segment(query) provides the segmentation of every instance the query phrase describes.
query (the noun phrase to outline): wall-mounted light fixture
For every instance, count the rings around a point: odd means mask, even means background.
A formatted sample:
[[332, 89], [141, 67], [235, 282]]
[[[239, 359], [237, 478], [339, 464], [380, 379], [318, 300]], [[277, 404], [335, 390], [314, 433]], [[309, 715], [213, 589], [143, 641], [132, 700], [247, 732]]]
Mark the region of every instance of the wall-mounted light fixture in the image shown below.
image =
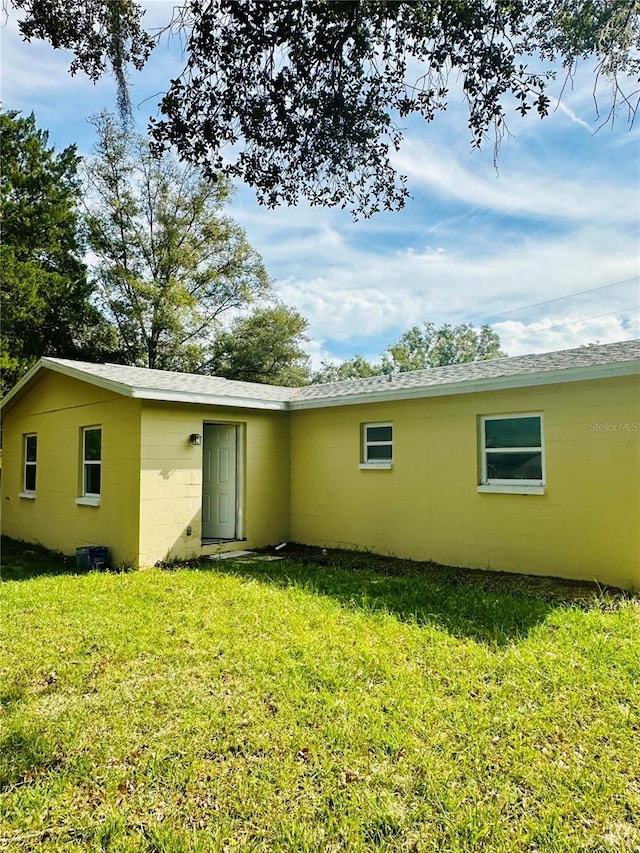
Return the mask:
[[190, 434], [189, 438], [191, 445], [196, 446], [200, 446], [202, 442], [202, 437], [201, 435], [197, 433], [192, 433], [194, 434]]

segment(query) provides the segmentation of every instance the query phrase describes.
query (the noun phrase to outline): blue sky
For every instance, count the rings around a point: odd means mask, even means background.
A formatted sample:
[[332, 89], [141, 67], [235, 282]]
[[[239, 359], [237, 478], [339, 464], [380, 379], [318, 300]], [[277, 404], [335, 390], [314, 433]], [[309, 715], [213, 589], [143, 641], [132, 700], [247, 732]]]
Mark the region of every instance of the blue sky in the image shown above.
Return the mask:
[[[594, 132], [600, 122], [594, 106], [592, 76], [585, 66], [552, 114], [543, 121], [533, 115], [523, 120], [514, 114], [509, 123], [512, 136], [503, 140], [496, 171], [491, 144], [481, 152], [472, 151], [463, 104], [457, 101], [431, 125], [412, 119], [406, 122], [405, 143], [396, 157], [398, 169], [407, 176], [412, 197], [403, 211], [354, 222], [347, 212], [302, 206], [270, 210], [258, 206], [250, 188], [239, 185], [231, 212], [262, 256], [279, 296], [309, 319], [309, 350], [314, 360], [348, 358], [357, 352], [374, 359], [407, 328], [422, 321], [492, 323], [509, 355], [640, 337], [639, 225], [640, 221], [640, 128], [629, 129], [623, 114], [611, 125]], [[1, 31], [2, 108], [35, 113], [39, 126], [50, 131], [50, 142], [59, 148], [75, 142], [82, 154], [90, 154], [95, 138], [86, 117], [115, 105], [115, 85], [109, 77], [94, 85], [80, 75], [73, 78], [67, 72], [71, 57], [42, 43], [23, 44], [17, 32], [16, 14], [12, 9]], [[170, 79], [180, 71], [179, 49], [162, 41], [143, 73], [130, 72], [135, 119], [143, 131]], [[147, 2], [147, 26], [167, 24], [172, 3]], [[606, 109], [606, 87], [598, 95]]]

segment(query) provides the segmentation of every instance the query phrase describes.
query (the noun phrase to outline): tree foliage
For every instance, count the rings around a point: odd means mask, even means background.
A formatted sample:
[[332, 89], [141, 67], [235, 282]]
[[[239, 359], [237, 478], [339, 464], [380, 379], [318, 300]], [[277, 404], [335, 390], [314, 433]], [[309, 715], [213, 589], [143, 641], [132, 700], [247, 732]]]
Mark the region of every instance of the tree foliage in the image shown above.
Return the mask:
[[[610, 79], [610, 119], [622, 103], [634, 117], [638, 104], [637, 78], [640, 72], [640, 8], [635, 0], [356, 0], [192, 0], [176, 6], [172, 27], [184, 40], [186, 67], [172, 82], [160, 105], [164, 117], [151, 128], [158, 146], [175, 145], [182, 159], [201, 168], [210, 179], [222, 171], [253, 186], [261, 203], [272, 206], [306, 197], [312, 204], [348, 206], [357, 214], [370, 215], [378, 210], [401, 208], [407, 195], [404, 176], [396, 174], [390, 156], [400, 146], [407, 117], [414, 114], [430, 122], [447, 107], [458, 80], [468, 105], [468, 124], [473, 145], [479, 146], [492, 132], [497, 146], [513, 113], [546, 115], [549, 108], [548, 83], [558, 72], [569, 79], [580, 59], [594, 60], [596, 82], [602, 75]], [[75, 53], [71, 71], [84, 69], [93, 79], [111, 65], [124, 92], [126, 61], [141, 67], [152, 44], [142, 28], [140, 5], [130, 0], [10, 0], [27, 15], [20, 25], [25, 36], [44, 38]]]
[[26, 16], [19, 24], [19, 30], [28, 42], [34, 38], [49, 41], [53, 47], [66, 50], [74, 55], [69, 69], [72, 75], [81, 70], [94, 81], [98, 80], [107, 69], [112, 70], [118, 85], [118, 107], [123, 116], [130, 111], [130, 106], [126, 74], [128, 63], [138, 70], [143, 67], [154, 45], [154, 39], [142, 26], [143, 11], [139, 4], [128, 0], [30, 0], [9, 0], [16, 9], [26, 12]]
[[156, 141], [175, 145], [182, 157], [207, 171], [223, 169], [254, 187], [262, 204], [294, 204], [304, 195], [312, 204], [350, 206], [358, 214], [369, 215], [379, 210], [402, 207], [407, 194], [404, 177], [396, 174], [390, 155], [401, 146], [406, 118], [413, 113], [430, 122], [447, 107], [451, 94], [450, 80], [459, 79], [468, 107], [468, 123], [473, 144], [479, 146], [492, 130], [501, 139], [510, 113], [547, 115], [549, 76], [541, 67], [569, 71], [580, 57], [595, 56], [599, 71], [616, 79], [639, 70], [640, 27], [637, 3], [628, 0], [549, 0], [402, 2], [395, 0], [305, 0], [218, 0], [207, 4], [196, 2], [184, 6], [180, 20], [185, 32], [187, 61], [182, 75], [172, 83], [160, 106], [165, 117], [152, 128]]
[[358, 355], [338, 365], [325, 361], [312, 378], [312, 383], [322, 383], [437, 367], [504, 357], [506, 353], [501, 350], [499, 335], [488, 325], [484, 325], [478, 330], [468, 323], [456, 325], [445, 324], [438, 328], [432, 322], [426, 322], [419, 326], [414, 326], [402, 334], [399, 339], [388, 347], [382, 355], [380, 363], [371, 363], [362, 356]]
[[114, 117], [104, 114], [94, 119], [98, 134], [95, 157], [85, 166], [88, 241], [97, 259], [92, 273], [101, 308], [117, 327], [123, 361], [152, 368], [199, 371], [207, 357], [207, 351], [217, 331], [219, 318], [227, 311], [244, 307], [255, 299], [270, 294], [270, 285], [261, 259], [250, 246], [243, 230], [222, 212], [232, 193], [228, 179], [207, 182], [189, 166], [181, 166], [171, 157], [153, 158], [146, 140], [124, 128]]
[[355, 356], [340, 363], [334, 363], [326, 360], [322, 361], [321, 366], [318, 370], [313, 373], [311, 380], [313, 384], [319, 384], [382, 375], [382, 365], [370, 362], [360, 354], [356, 354]]
[[0, 113], [0, 142], [2, 149], [2, 172], [0, 178], [0, 219], [2, 227], [1, 263], [2, 269], [1, 307], [2, 323], [0, 359], [3, 391], [9, 389], [40, 356], [88, 358], [110, 346], [110, 332], [90, 302], [91, 288], [87, 280], [77, 206], [80, 195], [77, 154], [73, 145], [58, 153], [48, 145], [48, 133], [37, 128], [35, 116], [22, 117], [16, 112]]
[[310, 376], [309, 365], [311, 360], [303, 347], [308, 322], [294, 309], [281, 303], [271, 306], [261, 307], [248, 316], [237, 318], [229, 329], [218, 334], [211, 348], [211, 358], [207, 366], [207, 372], [230, 379], [284, 386], [298, 386], [308, 383]]
[[504, 357], [505, 353], [501, 351], [499, 335], [488, 325], [483, 325], [478, 332], [470, 323], [455, 325], [445, 324], [438, 328], [432, 323], [426, 322], [419, 326], [415, 326], [408, 330], [394, 343], [389, 346], [382, 358], [382, 373], [401, 372]]

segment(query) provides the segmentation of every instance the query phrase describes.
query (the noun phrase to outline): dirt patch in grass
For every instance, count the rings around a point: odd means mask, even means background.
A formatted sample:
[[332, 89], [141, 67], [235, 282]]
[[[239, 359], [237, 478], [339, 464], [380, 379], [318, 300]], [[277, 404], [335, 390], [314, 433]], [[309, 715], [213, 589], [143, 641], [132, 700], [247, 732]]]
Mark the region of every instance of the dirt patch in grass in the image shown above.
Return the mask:
[[293, 543], [278, 551], [273, 547], [257, 550], [258, 554], [279, 555], [303, 565], [338, 567], [357, 571], [366, 571], [391, 577], [427, 576], [439, 581], [445, 581], [453, 586], [468, 586], [509, 595], [535, 596], [544, 600], [559, 603], [565, 602], [575, 604], [602, 601], [604, 595], [613, 601], [634, 598], [632, 594], [616, 588], [603, 586], [593, 582], [577, 581], [555, 577], [548, 577], [447, 566], [430, 561], [419, 561], [378, 554], [342, 549], [331, 549]]

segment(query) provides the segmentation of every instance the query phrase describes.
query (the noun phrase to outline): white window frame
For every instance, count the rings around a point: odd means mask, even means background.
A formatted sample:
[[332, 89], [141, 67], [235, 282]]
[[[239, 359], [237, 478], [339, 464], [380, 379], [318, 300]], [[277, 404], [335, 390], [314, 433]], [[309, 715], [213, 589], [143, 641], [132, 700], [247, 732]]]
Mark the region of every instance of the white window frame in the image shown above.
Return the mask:
[[[99, 506], [102, 494], [87, 491], [87, 466], [100, 466], [100, 487], [102, 490], [102, 427], [98, 425], [82, 427], [81, 434], [81, 492], [81, 496], [75, 500], [76, 504], [80, 505]], [[100, 460], [88, 460], [86, 457], [86, 437], [88, 433], [94, 431], [100, 431]]]
[[[36, 495], [36, 489], [29, 489], [27, 486], [27, 472], [28, 468], [33, 468], [35, 472], [35, 480], [37, 488], [37, 466], [38, 448], [37, 433], [28, 433], [24, 435], [23, 449], [24, 457], [24, 462], [22, 476], [22, 482], [23, 488], [19, 495], [20, 498], [34, 499]], [[27, 445], [30, 438], [34, 438], [36, 442], [36, 458], [33, 462], [28, 460]]]
[[[393, 467], [394, 453], [394, 426], [392, 422], [368, 422], [361, 425], [361, 461], [359, 467], [362, 470], [389, 470]], [[383, 441], [374, 441], [368, 439], [368, 430], [372, 428], [380, 428], [387, 427], [391, 428], [391, 439]], [[390, 458], [383, 460], [370, 460], [368, 450], [372, 446], [390, 446]]]
[[[528, 412], [526, 413], [512, 413], [496, 415], [485, 415], [480, 417], [480, 445], [481, 481], [477, 488], [480, 493], [545, 494], [546, 490], [546, 471], [544, 425], [543, 413], [539, 412]], [[538, 417], [540, 424], [540, 445], [533, 447], [498, 447], [486, 448], [486, 425], [487, 421], [504, 420], [511, 420]], [[487, 472], [487, 460], [488, 454], [493, 452], [510, 453], [539, 452], [541, 456], [541, 479], [489, 478]]]

